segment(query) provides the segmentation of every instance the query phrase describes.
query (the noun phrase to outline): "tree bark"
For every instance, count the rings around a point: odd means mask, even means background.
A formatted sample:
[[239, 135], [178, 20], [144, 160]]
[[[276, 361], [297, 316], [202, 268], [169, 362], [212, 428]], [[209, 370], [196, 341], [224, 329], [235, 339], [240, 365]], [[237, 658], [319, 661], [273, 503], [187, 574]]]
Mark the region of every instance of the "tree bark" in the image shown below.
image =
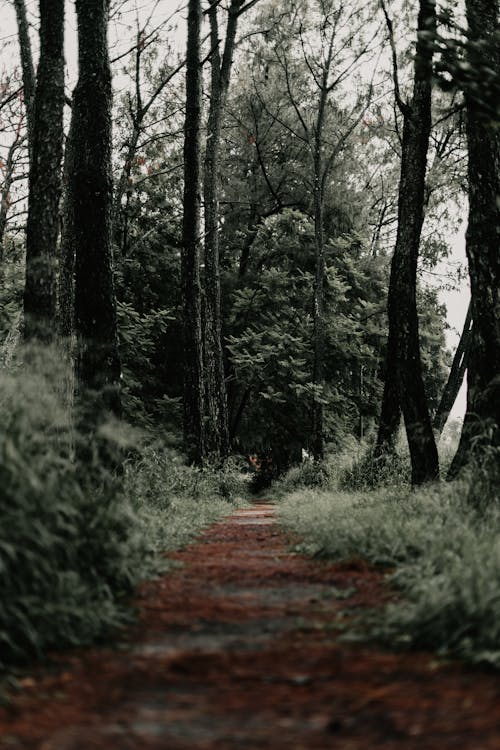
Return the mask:
[[109, 0], [76, 0], [79, 53], [79, 75], [73, 98], [73, 116], [71, 166], [69, 186], [73, 203], [72, 226], [75, 255], [75, 309], [76, 357], [76, 395], [80, 428], [87, 437], [87, 448], [83, 447], [82, 456], [85, 460], [96, 441], [99, 427], [108, 414], [119, 416], [121, 412], [120, 389], [120, 360], [118, 354], [116, 312], [112, 267], [112, 90], [107, 38]]
[[[313, 152], [314, 186], [314, 224], [315, 246], [315, 268], [313, 300], [313, 382], [317, 387], [322, 387], [324, 383], [325, 323], [325, 303], [324, 296], [325, 274], [324, 233], [324, 199], [325, 185], [329, 169], [329, 164], [325, 165], [323, 155], [323, 135], [327, 103], [330, 90], [328, 84], [333, 55], [333, 48], [335, 37], [335, 28], [332, 33], [322, 74], [318, 106], [318, 112], [314, 129]], [[324, 457], [323, 408], [322, 400], [317, 396], [313, 399], [312, 408], [312, 453], [315, 461], [321, 461]]]
[[397, 239], [391, 266], [388, 305], [389, 331], [385, 371], [386, 375], [381, 416], [376, 449], [377, 455], [386, 455], [393, 446], [401, 408], [403, 413], [410, 452], [412, 468], [412, 482], [415, 486], [439, 477], [438, 456], [422, 377], [416, 297], [416, 284], [417, 265], [425, 202], [425, 179], [431, 123], [432, 67], [432, 41], [427, 37], [434, 34], [436, 26], [435, 0], [421, 0], [419, 10], [412, 104], [403, 106], [404, 117], [401, 172], [399, 190]]
[[[497, 123], [491, 120], [490, 109], [492, 102], [481, 101], [481, 88], [477, 85], [465, 90], [466, 108], [466, 129], [468, 149], [469, 216], [466, 243], [471, 289], [472, 314], [474, 322], [468, 374], [467, 408], [459, 448], [450, 468], [449, 476], [454, 477], [470, 460], [474, 453], [486, 445], [500, 445], [500, 203], [500, 136]], [[467, 0], [466, 8], [469, 31], [468, 60], [471, 70], [478, 72], [486, 64], [495, 71], [497, 81], [500, 74], [500, 53], [496, 39], [498, 32], [498, 0]], [[485, 61], [485, 49], [489, 51]]]
[[30, 164], [26, 254], [26, 282], [24, 294], [24, 329], [25, 339], [49, 342], [53, 339], [56, 307], [56, 263], [59, 228], [59, 205], [61, 189], [61, 167], [63, 144], [64, 72], [64, 0], [40, 0], [40, 51], [33, 113], [31, 155]]
[[[325, 269], [324, 246], [324, 199], [321, 187], [321, 175], [322, 164], [321, 155], [321, 145], [316, 147], [315, 162], [314, 215], [315, 239], [315, 266], [313, 312], [313, 383], [318, 386], [322, 386], [324, 378], [325, 320], [324, 287]], [[323, 415], [323, 402], [315, 396], [312, 406], [312, 451], [315, 461], [321, 461], [324, 456]]]
[[438, 437], [441, 435], [460, 390], [468, 365], [472, 335], [472, 307], [469, 305], [466, 318], [463, 329], [455, 354], [450, 370], [449, 376], [433, 419], [433, 428]]
[[200, 158], [201, 142], [201, 54], [200, 34], [202, 17], [200, 0], [189, 0], [188, 9], [187, 65], [186, 80], [186, 108], [184, 154], [184, 188], [183, 241], [181, 276], [183, 312], [183, 342], [184, 360], [183, 415], [184, 446], [189, 462], [200, 465], [205, 458], [204, 395], [200, 270], [200, 212], [201, 166]]
[[72, 110], [69, 130], [66, 140], [64, 155], [63, 178], [63, 189], [61, 235], [59, 254], [58, 301], [57, 311], [58, 315], [58, 329], [60, 337], [68, 342], [74, 334], [74, 290], [75, 256], [74, 199], [72, 188], [71, 176], [74, 170], [75, 117]]
[[228, 411], [222, 338], [219, 242], [219, 162], [222, 115], [229, 86], [239, 12], [244, 0], [232, 0], [229, 10], [224, 49], [221, 60], [217, 13], [218, 0], [210, 0], [209, 14], [211, 51], [211, 77], [210, 96], [203, 178], [205, 231], [204, 252], [205, 336], [204, 345], [205, 357], [206, 401], [205, 406], [207, 418], [206, 429], [207, 452], [214, 457], [225, 457], [229, 451]]

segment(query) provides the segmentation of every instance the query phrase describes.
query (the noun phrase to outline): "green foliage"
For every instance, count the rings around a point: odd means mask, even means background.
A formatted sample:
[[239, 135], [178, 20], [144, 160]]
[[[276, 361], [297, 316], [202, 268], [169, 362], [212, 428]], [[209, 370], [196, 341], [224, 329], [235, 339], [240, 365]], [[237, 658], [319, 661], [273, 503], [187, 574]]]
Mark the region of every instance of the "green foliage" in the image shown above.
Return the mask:
[[[66, 373], [58, 355], [31, 349], [18, 352], [14, 370], [0, 372], [0, 590], [0, 669], [9, 663], [44, 654], [48, 647], [89, 643], [130, 618], [126, 604], [136, 582], [158, 571], [158, 553], [182, 545], [205, 525], [230, 509], [230, 499], [240, 487], [236, 467], [227, 467], [223, 472], [207, 471], [201, 473], [182, 465], [173, 452], [135, 448], [136, 457], [128, 462], [124, 476], [115, 478], [97, 465], [86, 473], [71, 460], [72, 426], [61, 398]], [[103, 430], [103, 439], [123, 441], [123, 430], [112, 425]]]
[[[23, 256], [21, 249], [14, 241], [9, 242], [5, 241], [8, 249], [0, 263], [0, 342], [4, 342], [20, 314], [22, 307], [22, 298], [24, 286], [25, 274]], [[2, 344], [0, 344], [0, 365], [3, 360]]]
[[344, 490], [367, 490], [381, 486], [401, 486], [401, 484], [409, 484], [411, 476], [411, 468], [408, 453], [404, 454], [396, 451], [391, 456], [375, 456], [372, 447], [368, 447], [357, 461], [353, 462], [351, 466], [347, 467], [339, 478], [339, 487]]
[[125, 414], [137, 424], [152, 427], [159, 418], [163, 418], [164, 423], [175, 422], [177, 416], [175, 400], [171, 401], [167, 398], [159, 381], [163, 368], [159, 367], [158, 356], [168, 332], [170, 323], [175, 319], [169, 310], [159, 309], [152, 309], [142, 313], [135, 309], [131, 303], [119, 302], [117, 306], [117, 313], [120, 338], [120, 352], [122, 359], [123, 406]]
[[476, 507], [479, 477], [477, 471], [460, 481], [429, 486], [416, 492], [401, 487], [370, 492], [302, 491], [287, 496], [280, 507], [281, 518], [286, 527], [303, 536], [305, 550], [312, 554], [338, 559], [347, 559], [360, 556], [374, 564], [396, 569], [389, 578], [402, 597], [369, 618], [369, 631], [372, 637], [382, 638], [390, 643], [435, 649], [444, 654], [452, 653], [473, 661], [488, 662], [500, 667], [500, 510], [498, 502], [498, 486], [482, 485], [479, 492], [489, 492], [480, 509]]
[[236, 460], [227, 461], [223, 467], [207, 467], [200, 469], [187, 466], [179, 453], [160, 445], [151, 445], [145, 449], [139, 460], [130, 462], [126, 468], [126, 494], [148, 527], [148, 537], [154, 541], [154, 548], [160, 551], [172, 550], [181, 546], [205, 527], [227, 513], [247, 495], [247, 480]]
[[300, 448], [308, 446], [310, 435], [310, 405], [313, 399], [321, 399], [325, 405], [327, 440], [340, 443], [346, 433], [357, 432], [360, 412], [364, 415], [366, 429], [375, 417], [374, 406], [379, 400], [381, 384], [378, 378], [379, 354], [385, 335], [381, 322], [385, 321], [385, 312], [379, 301], [385, 287], [385, 264], [367, 255], [358, 236], [346, 235], [327, 243], [327, 308], [325, 358], [326, 383], [322, 388], [312, 382], [312, 319], [314, 256], [314, 227], [310, 218], [299, 212], [287, 210], [266, 220], [259, 230], [252, 246], [252, 258], [244, 283], [233, 291], [230, 323], [229, 349], [238, 387], [251, 394], [245, 414], [238, 431], [244, 445], [251, 441], [251, 450], [263, 450], [287, 444], [300, 459]]
[[101, 634], [105, 629], [122, 621], [124, 612], [120, 600], [147, 567], [150, 555], [147, 542], [129, 504], [121, 497], [119, 482], [102, 474], [100, 483], [84, 486], [68, 456], [70, 426], [58, 392], [62, 371], [55, 363], [39, 353], [22, 352], [24, 373], [2, 374], [0, 381], [0, 513], [2, 520], [0, 531], [0, 586], [2, 593], [0, 608], [0, 648], [3, 659], [19, 659], [34, 653], [39, 654], [49, 646], [62, 643], [74, 644], [87, 642]]

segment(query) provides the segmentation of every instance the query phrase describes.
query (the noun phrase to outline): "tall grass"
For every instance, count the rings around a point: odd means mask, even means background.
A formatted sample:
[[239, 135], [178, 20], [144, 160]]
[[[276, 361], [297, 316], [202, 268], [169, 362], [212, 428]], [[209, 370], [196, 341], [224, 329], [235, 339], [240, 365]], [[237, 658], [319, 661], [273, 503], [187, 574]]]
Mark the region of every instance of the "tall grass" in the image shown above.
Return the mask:
[[[231, 509], [231, 499], [238, 489], [233, 473], [229, 469], [219, 477], [209, 472], [201, 473], [183, 466], [179, 456], [160, 448], [136, 446], [122, 476], [113, 476], [97, 464], [85, 473], [71, 460], [72, 426], [64, 401], [66, 374], [57, 354], [49, 351], [20, 350], [12, 370], [0, 370], [0, 670], [13, 663], [44, 654], [52, 646], [84, 644], [99, 638], [131, 617], [126, 603], [137, 581], [156, 574], [161, 552], [182, 545], [205, 525]], [[113, 424], [104, 430], [103, 439], [122, 443], [125, 431]]]
[[186, 466], [181, 455], [159, 443], [147, 446], [139, 459], [132, 460], [126, 467], [126, 493], [131, 503], [148, 528], [148, 536], [157, 550], [163, 552], [179, 548], [196, 535], [205, 527], [244, 502], [248, 492], [248, 482], [236, 461], [228, 461], [223, 467], [198, 469]]
[[280, 517], [285, 527], [299, 534], [304, 540], [304, 548], [309, 553], [338, 560], [361, 556], [373, 564], [394, 568], [388, 580], [402, 595], [370, 620], [373, 634], [390, 642], [433, 649], [445, 654], [456, 654], [468, 660], [493, 664], [500, 668], [500, 504], [498, 474], [499, 454], [493, 450], [487, 462], [477, 466], [466, 477], [452, 483], [437, 483], [415, 492], [404, 486], [373, 490], [343, 491], [334, 487], [321, 490], [297, 490], [285, 496], [280, 505]]

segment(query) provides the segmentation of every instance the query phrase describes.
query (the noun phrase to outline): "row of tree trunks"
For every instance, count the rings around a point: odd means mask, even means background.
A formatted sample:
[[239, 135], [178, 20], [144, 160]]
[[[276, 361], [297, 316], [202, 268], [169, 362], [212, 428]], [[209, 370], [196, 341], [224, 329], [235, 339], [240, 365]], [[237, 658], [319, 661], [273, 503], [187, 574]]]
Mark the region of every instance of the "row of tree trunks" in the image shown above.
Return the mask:
[[[500, 195], [500, 135], [497, 122], [493, 122], [490, 114], [492, 102], [483, 100], [481, 86], [465, 88], [466, 110], [466, 129], [468, 149], [469, 215], [466, 243], [471, 289], [473, 336], [469, 361], [467, 407], [460, 444], [450, 470], [450, 476], [454, 477], [468, 462], [475, 451], [485, 444], [500, 445]], [[494, 71], [497, 81], [500, 77], [500, 52], [498, 44], [498, 0], [466, 0], [466, 7], [469, 35], [467, 50], [469, 64], [472, 70], [479, 71], [486, 66]]]
[[56, 306], [56, 261], [59, 230], [59, 205], [61, 189], [61, 176], [60, 172], [63, 149], [64, 69], [64, 0], [40, 0], [40, 57], [37, 74], [33, 113], [28, 116], [28, 122], [32, 121], [26, 254], [26, 281], [24, 294], [25, 340], [51, 341], [53, 337]]
[[201, 127], [202, 105], [201, 34], [202, 13], [200, 0], [188, 0], [188, 26], [186, 72], [186, 109], [184, 151], [184, 186], [183, 245], [181, 269], [181, 277], [183, 308], [183, 337], [184, 359], [183, 410], [184, 446], [189, 462], [200, 465], [205, 456], [204, 391], [201, 288], [200, 279], [200, 213], [201, 191]]
[[414, 67], [414, 85], [412, 102], [408, 105], [400, 102], [404, 117], [401, 171], [399, 191], [397, 239], [391, 266], [388, 307], [389, 331], [386, 360], [384, 394], [376, 450], [377, 455], [387, 454], [393, 447], [401, 410], [404, 417], [412, 464], [412, 483], [416, 485], [436, 479], [439, 475], [438, 456], [422, 377], [416, 297], [416, 273], [424, 211], [425, 180], [431, 120], [432, 67], [433, 47], [432, 39], [436, 28], [436, 10], [434, 0], [421, 0], [418, 18], [417, 44]]
[[66, 144], [64, 175], [64, 205], [58, 294], [56, 294], [57, 254], [60, 224], [61, 166], [63, 152], [64, 68], [64, 0], [40, 0], [40, 54], [36, 77], [34, 72], [29, 31], [24, 0], [14, 0], [17, 17], [27, 118], [30, 162], [24, 307], [24, 332], [26, 340], [41, 343], [53, 343], [57, 329], [64, 339], [76, 335], [77, 344], [76, 361], [79, 426], [84, 432], [82, 457], [93, 457], [100, 423], [110, 414], [120, 416], [120, 364], [118, 352], [115, 301], [112, 271], [112, 142], [111, 138], [112, 92], [107, 36], [109, 0], [77, 0], [79, 76], [74, 94], [70, 132]]

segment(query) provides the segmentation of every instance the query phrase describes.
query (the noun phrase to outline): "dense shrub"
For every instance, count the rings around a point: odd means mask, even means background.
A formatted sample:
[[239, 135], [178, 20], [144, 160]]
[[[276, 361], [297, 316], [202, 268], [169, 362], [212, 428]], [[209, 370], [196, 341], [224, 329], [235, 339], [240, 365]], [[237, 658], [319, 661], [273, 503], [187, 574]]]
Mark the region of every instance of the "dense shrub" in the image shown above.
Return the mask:
[[361, 556], [373, 563], [394, 568], [391, 580], [403, 595], [371, 620], [371, 633], [390, 642], [436, 649], [442, 653], [454, 653], [473, 661], [487, 661], [500, 667], [500, 522], [499, 485], [491, 482], [492, 473], [484, 464], [459, 481], [432, 485], [416, 492], [402, 488], [380, 489], [372, 492], [304, 491], [292, 493], [283, 500], [280, 510], [283, 523], [303, 537], [305, 550], [311, 554], [341, 559]]
[[122, 596], [151, 565], [152, 550], [142, 529], [143, 524], [123, 497], [121, 482], [105, 474], [93, 472], [92, 483], [80, 476], [70, 458], [70, 424], [59, 394], [63, 375], [61, 367], [47, 356], [32, 351], [24, 354], [24, 362], [16, 362], [20, 370], [13, 375], [3, 372], [0, 379], [0, 565], [0, 652], [5, 660], [18, 659], [41, 652], [50, 645], [64, 643], [73, 644], [87, 642], [101, 634], [107, 628], [123, 620]]
[[166, 551], [180, 547], [205, 527], [227, 513], [246, 496], [248, 481], [236, 460], [228, 461], [223, 467], [198, 469], [186, 465], [181, 455], [159, 444], [154, 444], [147, 447], [140, 458], [129, 463], [126, 468], [125, 488], [131, 503], [148, 527], [148, 535], [157, 550]]
[[[163, 449], [136, 449], [122, 476], [114, 477], [97, 465], [82, 473], [70, 458], [74, 437], [67, 411], [62, 404], [66, 372], [58, 357], [32, 350], [18, 354], [13, 372], [0, 371], [0, 666], [44, 653], [50, 646], [88, 643], [128, 618], [127, 597], [136, 582], [158, 570], [159, 550], [176, 548], [209, 522], [231, 509], [227, 499], [237, 492], [237, 472], [229, 467], [218, 475], [211, 471], [198, 472], [183, 465], [177, 455]], [[102, 439], [122, 442], [126, 431], [113, 424], [103, 430]]]
[[379, 486], [401, 486], [409, 483], [411, 473], [408, 453], [402, 439], [397, 453], [388, 460], [374, 459], [372, 445], [365, 441], [359, 441], [351, 436], [346, 436], [337, 450], [329, 450], [323, 461], [318, 463], [308, 458], [292, 468], [272, 485], [272, 496], [280, 497], [297, 490], [313, 488], [327, 490], [357, 491], [370, 489]]

